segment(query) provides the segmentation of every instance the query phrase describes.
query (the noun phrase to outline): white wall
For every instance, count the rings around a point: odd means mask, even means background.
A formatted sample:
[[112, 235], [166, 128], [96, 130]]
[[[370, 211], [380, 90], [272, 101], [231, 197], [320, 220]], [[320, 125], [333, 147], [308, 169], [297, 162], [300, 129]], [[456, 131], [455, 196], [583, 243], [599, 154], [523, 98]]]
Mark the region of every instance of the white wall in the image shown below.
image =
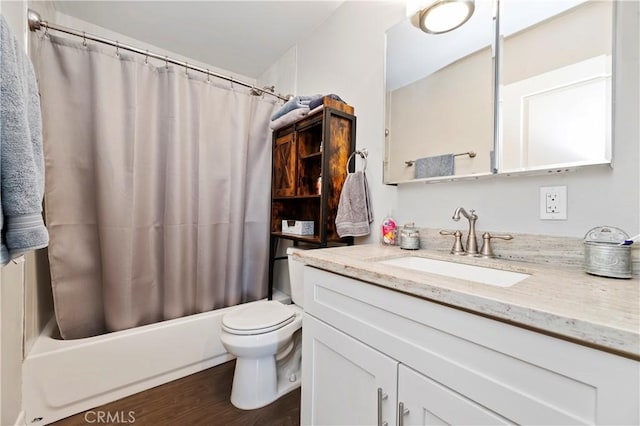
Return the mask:
[[[123, 44], [127, 44], [140, 49], [147, 49], [152, 52], [161, 55], [166, 55], [181, 62], [184, 61], [192, 65], [201, 67], [207, 69], [225, 76], [229, 76], [249, 84], [255, 84], [257, 80], [243, 75], [219, 68], [211, 64], [206, 64], [181, 55], [179, 53], [170, 51], [154, 45], [149, 44], [88, 22], [60, 12], [56, 12], [54, 17], [41, 13], [42, 19], [50, 21], [62, 26], [68, 27], [106, 38], [110, 40], [116, 40]], [[163, 62], [150, 58], [149, 61], [160, 66]], [[64, 36], [62, 33], [51, 32], [54, 34]], [[168, 65], [172, 67], [176, 65]]]
[[[396, 206], [396, 188], [382, 186], [382, 167], [384, 155], [384, 83], [385, 31], [404, 17], [404, 2], [375, 2], [359, 1], [345, 3], [315, 31], [297, 45], [296, 71], [286, 71], [297, 76], [296, 94], [335, 93], [354, 106], [357, 119], [357, 148], [367, 148], [369, 152], [367, 174], [372, 190], [372, 201], [376, 223], [380, 223], [389, 210]], [[380, 234], [376, 225], [371, 236], [360, 241], [378, 240]], [[277, 62], [281, 68], [291, 58], [286, 57]]]
[[297, 70], [296, 66], [297, 60], [297, 46], [293, 46], [275, 63], [270, 66], [257, 80], [257, 86], [261, 87], [274, 85], [277, 93], [284, 95], [295, 94], [297, 83]]
[[[320, 27], [297, 45], [297, 94], [336, 92], [355, 108], [357, 118], [357, 147], [368, 147], [370, 153], [368, 175], [376, 220], [376, 232], [366, 241], [377, 241], [379, 224], [389, 210], [393, 210], [399, 222], [415, 221], [418, 226], [441, 228], [464, 228], [466, 224], [453, 222], [450, 217], [457, 206], [476, 210], [479, 217], [478, 228], [488, 230], [581, 237], [592, 227], [606, 224], [620, 227], [632, 234], [640, 233], [639, 214], [640, 205], [639, 182], [639, 112], [638, 17], [639, 2], [619, 2], [618, 20], [622, 33], [616, 36], [618, 58], [616, 65], [614, 168], [598, 167], [565, 174], [501, 177], [475, 181], [450, 182], [437, 184], [409, 183], [394, 188], [382, 185], [382, 165], [384, 150], [384, 31], [404, 17], [404, 2], [346, 2]], [[568, 185], [568, 221], [542, 221], [538, 218], [539, 186]]]

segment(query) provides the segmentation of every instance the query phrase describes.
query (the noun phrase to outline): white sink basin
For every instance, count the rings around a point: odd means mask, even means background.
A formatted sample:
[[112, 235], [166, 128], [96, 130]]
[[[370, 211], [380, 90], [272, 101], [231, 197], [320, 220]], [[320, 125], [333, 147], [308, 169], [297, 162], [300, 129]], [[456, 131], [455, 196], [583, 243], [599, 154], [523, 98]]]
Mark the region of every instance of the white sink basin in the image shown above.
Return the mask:
[[410, 256], [411, 257], [403, 257], [380, 261], [378, 263], [441, 275], [501, 287], [509, 287], [529, 277], [529, 274], [501, 270], [497, 269], [457, 263]]

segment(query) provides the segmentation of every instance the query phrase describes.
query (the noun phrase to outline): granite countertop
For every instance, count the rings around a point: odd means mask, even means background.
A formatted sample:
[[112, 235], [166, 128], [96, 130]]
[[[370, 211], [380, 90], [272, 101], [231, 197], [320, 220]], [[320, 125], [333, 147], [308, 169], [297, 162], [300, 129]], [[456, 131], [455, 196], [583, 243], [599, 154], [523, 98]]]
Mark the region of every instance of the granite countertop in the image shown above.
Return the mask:
[[[544, 332], [565, 339], [640, 360], [640, 283], [636, 275], [631, 279], [617, 279], [592, 276], [575, 267], [570, 268], [506, 260], [454, 256], [447, 252], [431, 250], [420, 250], [408, 251], [378, 244], [369, 244], [295, 252], [294, 257], [308, 265], [411, 295], [487, 316], [492, 318]], [[510, 287], [500, 287], [378, 263], [376, 262], [401, 256], [417, 256], [525, 273], [531, 276]]]

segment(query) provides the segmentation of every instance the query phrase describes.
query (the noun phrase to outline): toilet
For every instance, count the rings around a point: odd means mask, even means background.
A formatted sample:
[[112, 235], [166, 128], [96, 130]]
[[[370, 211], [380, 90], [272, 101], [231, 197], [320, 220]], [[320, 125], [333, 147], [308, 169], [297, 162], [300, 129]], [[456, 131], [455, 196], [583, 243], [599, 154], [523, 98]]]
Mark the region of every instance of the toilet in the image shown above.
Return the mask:
[[291, 254], [297, 249], [287, 249], [292, 305], [286, 305], [278, 301], [266, 300], [249, 303], [223, 316], [221, 340], [227, 351], [237, 357], [231, 393], [231, 403], [238, 408], [248, 410], [255, 409], [265, 406], [300, 386], [301, 339], [303, 290], [303, 263], [292, 260]]

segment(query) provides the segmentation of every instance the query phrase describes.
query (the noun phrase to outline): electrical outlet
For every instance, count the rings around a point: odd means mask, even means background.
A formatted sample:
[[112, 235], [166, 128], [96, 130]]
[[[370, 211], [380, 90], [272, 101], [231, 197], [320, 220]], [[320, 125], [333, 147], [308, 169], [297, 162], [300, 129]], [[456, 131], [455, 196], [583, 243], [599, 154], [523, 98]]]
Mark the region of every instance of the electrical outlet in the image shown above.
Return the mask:
[[567, 220], [567, 186], [558, 186], [556, 187], [540, 187], [540, 219], [545, 220]]

